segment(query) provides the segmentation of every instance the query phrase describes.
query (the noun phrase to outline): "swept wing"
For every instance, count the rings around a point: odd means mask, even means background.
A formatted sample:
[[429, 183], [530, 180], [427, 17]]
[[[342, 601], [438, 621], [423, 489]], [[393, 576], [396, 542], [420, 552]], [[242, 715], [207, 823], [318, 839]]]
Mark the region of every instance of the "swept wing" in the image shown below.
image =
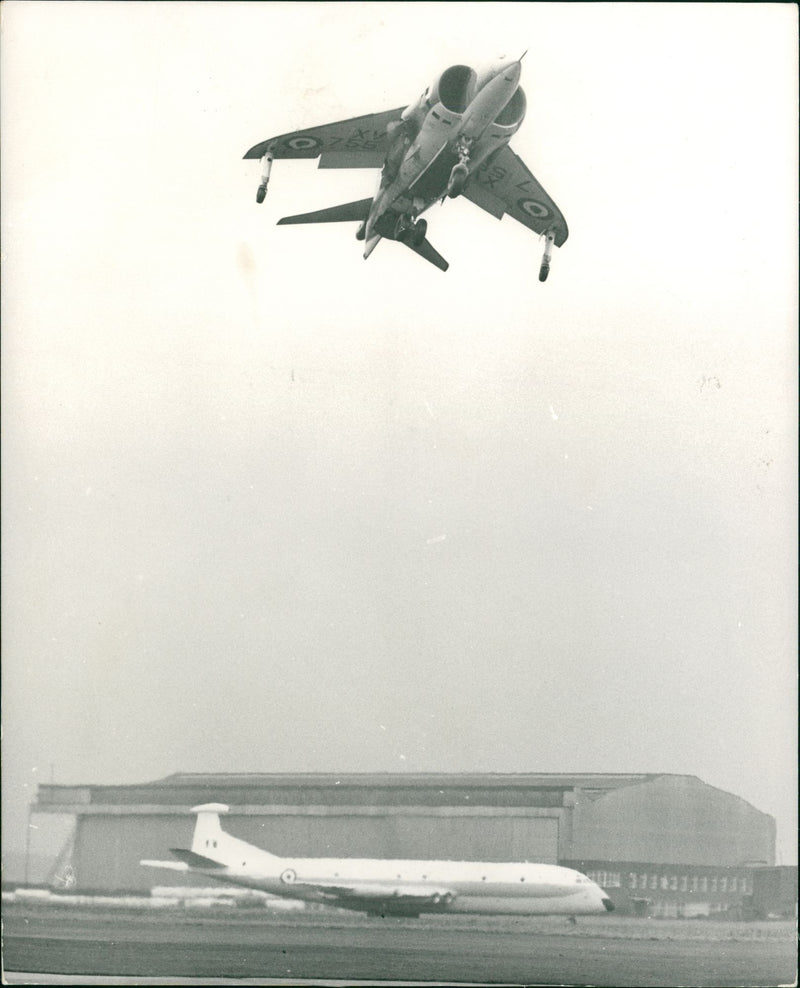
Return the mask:
[[500, 149], [472, 174], [463, 191], [464, 196], [499, 219], [506, 213], [538, 234], [553, 231], [555, 245], [560, 247], [568, 237], [567, 224], [559, 209], [521, 159], [506, 145]]
[[355, 167], [378, 168], [383, 165], [390, 139], [386, 129], [389, 124], [400, 120], [404, 107], [375, 114], [370, 114], [338, 122], [283, 134], [263, 141], [251, 148], [245, 155], [245, 159], [261, 159], [269, 150], [275, 159], [294, 158], [321, 158], [319, 168], [351, 168]]
[[334, 905], [352, 908], [362, 905], [371, 905], [400, 906], [422, 908], [446, 907], [454, 900], [455, 894], [449, 889], [424, 886], [366, 882], [356, 882], [348, 884], [323, 882], [306, 882], [298, 880], [298, 886], [318, 891]]

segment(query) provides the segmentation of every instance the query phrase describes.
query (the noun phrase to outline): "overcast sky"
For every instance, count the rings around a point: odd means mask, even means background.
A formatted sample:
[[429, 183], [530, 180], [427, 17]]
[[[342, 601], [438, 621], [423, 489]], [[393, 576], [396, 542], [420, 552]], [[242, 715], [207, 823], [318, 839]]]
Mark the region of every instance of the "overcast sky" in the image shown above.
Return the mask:
[[[778, 817], [780, 859], [796, 860], [797, 389], [797, 8], [790, 4], [6, 3], [2, 5], [3, 328], [2, 375], [4, 845], [21, 848], [36, 782], [137, 783], [181, 771], [555, 771], [692, 773]], [[501, 223], [462, 198], [429, 211], [429, 239], [451, 264], [445, 275], [400, 245], [384, 241], [366, 263], [353, 224], [276, 228], [278, 217], [372, 195], [376, 171], [317, 171], [315, 162], [276, 161], [266, 203], [256, 206], [259, 164], [240, 160], [250, 146], [274, 134], [410, 103], [448, 65], [517, 57], [527, 48], [522, 75], [529, 112], [512, 145], [562, 209], [571, 230], [544, 286], [536, 280], [542, 244], [508, 216]]]

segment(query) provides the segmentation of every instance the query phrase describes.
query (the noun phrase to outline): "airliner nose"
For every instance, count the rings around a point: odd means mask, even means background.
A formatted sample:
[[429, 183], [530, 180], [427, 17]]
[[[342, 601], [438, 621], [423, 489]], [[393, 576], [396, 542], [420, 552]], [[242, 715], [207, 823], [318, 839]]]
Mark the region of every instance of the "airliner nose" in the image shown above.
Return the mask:
[[603, 905], [608, 912], [614, 911], [615, 907], [613, 902], [610, 898], [604, 897], [602, 900]]

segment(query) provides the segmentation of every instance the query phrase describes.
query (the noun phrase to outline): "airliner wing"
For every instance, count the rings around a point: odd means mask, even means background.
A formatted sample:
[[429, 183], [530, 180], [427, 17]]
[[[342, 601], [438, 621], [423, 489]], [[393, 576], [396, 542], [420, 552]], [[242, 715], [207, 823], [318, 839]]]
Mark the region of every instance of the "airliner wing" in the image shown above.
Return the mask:
[[332, 904], [351, 906], [359, 903], [390, 904], [398, 904], [421, 906], [447, 906], [455, 899], [455, 893], [446, 888], [432, 888], [428, 886], [422, 886], [379, 883], [353, 883], [348, 885], [323, 882], [302, 883], [307, 888], [313, 888], [332, 900]]
[[560, 247], [568, 238], [568, 227], [561, 212], [520, 158], [506, 145], [500, 149], [472, 174], [463, 192], [464, 196], [499, 219], [506, 213], [538, 234], [543, 234], [552, 229], [555, 235], [555, 245]]
[[288, 133], [265, 140], [251, 148], [245, 155], [245, 159], [261, 158], [270, 150], [275, 159], [292, 158], [321, 158], [319, 168], [382, 167], [390, 140], [386, 126], [395, 121], [399, 122], [405, 106], [381, 113], [366, 115], [338, 122]]

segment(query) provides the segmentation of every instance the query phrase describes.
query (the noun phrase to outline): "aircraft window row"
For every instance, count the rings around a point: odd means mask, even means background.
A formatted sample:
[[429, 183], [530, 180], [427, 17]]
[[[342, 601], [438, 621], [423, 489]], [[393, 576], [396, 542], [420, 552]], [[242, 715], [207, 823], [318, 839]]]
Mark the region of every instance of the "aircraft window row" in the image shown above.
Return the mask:
[[[748, 890], [747, 876], [688, 875], [640, 874], [630, 872], [628, 878], [628, 888], [632, 890], [651, 890], [691, 892], [736, 893], [746, 894]], [[603, 887], [610, 887], [598, 879], [594, 879]]]
[[593, 881], [601, 887], [606, 889], [611, 888], [621, 888], [621, 873], [601, 870], [587, 872], [588, 878]]
[[208, 847], [212, 847], [216, 848], [217, 846], [217, 840], [214, 840], [206, 839], [205, 846]]

